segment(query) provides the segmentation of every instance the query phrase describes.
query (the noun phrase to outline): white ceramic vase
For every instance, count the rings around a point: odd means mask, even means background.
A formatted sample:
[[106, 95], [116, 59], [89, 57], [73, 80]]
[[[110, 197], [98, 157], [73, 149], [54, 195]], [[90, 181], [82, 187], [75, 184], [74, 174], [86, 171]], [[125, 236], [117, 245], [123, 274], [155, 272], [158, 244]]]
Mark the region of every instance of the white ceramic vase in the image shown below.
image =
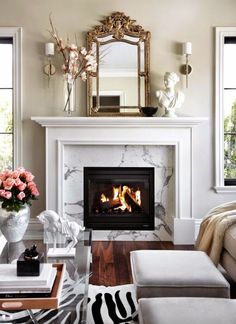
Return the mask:
[[11, 243], [18, 242], [22, 240], [28, 226], [29, 221], [30, 217], [30, 210], [27, 204], [25, 207], [24, 207], [17, 212], [18, 211], [6, 211], [6, 209], [0, 208], [0, 228], [2, 233], [5, 237], [8, 242]]

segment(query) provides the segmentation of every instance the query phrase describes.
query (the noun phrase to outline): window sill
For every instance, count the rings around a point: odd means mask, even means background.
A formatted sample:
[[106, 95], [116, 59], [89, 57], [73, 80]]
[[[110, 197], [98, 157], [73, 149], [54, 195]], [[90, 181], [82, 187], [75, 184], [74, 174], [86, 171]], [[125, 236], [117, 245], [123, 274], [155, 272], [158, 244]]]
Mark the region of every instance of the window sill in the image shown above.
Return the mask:
[[236, 193], [236, 186], [215, 186], [214, 189], [216, 193]]

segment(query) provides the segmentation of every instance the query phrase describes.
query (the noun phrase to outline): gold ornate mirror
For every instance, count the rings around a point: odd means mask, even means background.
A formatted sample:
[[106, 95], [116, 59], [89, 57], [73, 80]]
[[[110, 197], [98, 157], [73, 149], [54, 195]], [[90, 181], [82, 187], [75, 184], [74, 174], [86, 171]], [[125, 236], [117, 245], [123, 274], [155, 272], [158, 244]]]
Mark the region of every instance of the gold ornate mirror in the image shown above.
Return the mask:
[[115, 12], [101, 21], [101, 25], [96, 26], [93, 30], [88, 32], [87, 37], [87, 47], [96, 55], [97, 65], [96, 70], [88, 72], [87, 81], [87, 111], [89, 116], [104, 116], [139, 115], [141, 106], [150, 106], [150, 90], [149, 79], [150, 61], [149, 57], [150, 49], [150, 32], [144, 30], [141, 26], [134, 24], [136, 22], [121, 12]]

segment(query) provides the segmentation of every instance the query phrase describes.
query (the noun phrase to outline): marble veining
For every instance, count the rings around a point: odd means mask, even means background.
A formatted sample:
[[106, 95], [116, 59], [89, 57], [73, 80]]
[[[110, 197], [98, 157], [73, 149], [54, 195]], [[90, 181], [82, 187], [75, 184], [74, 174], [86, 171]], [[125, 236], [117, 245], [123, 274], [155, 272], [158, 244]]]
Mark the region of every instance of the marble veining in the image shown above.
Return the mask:
[[99, 231], [94, 231], [93, 238], [95, 240], [171, 240], [172, 226], [174, 211], [174, 161], [173, 155], [174, 151], [173, 146], [149, 145], [66, 145], [64, 148], [64, 179], [63, 184], [64, 212], [69, 219], [76, 220], [79, 224], [83, 225], [83, 167], [99, 167], [151, 167], [155, 167], [155, 231], [129, 231], [125, 230]]

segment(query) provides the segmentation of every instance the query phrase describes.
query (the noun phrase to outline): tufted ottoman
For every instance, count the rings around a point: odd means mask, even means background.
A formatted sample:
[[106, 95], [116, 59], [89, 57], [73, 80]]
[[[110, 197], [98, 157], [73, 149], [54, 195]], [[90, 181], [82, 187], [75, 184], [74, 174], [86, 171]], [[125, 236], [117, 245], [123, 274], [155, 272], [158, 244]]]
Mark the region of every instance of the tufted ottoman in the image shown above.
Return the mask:
[[230, 294], [229, 288], [229, 284], [204, 252], [196, 251], [144, 250], [140, 250], [138, 251], [132, 251], [130, 256], [133, 281], [136, 288], [137, 298], [162, 297], [214, 297], [229, 298]]
[[217, 298], [147, 298], [139, 299], [139, 323], [142, 324], [227, 324], [236, 324], [236, 300]]

